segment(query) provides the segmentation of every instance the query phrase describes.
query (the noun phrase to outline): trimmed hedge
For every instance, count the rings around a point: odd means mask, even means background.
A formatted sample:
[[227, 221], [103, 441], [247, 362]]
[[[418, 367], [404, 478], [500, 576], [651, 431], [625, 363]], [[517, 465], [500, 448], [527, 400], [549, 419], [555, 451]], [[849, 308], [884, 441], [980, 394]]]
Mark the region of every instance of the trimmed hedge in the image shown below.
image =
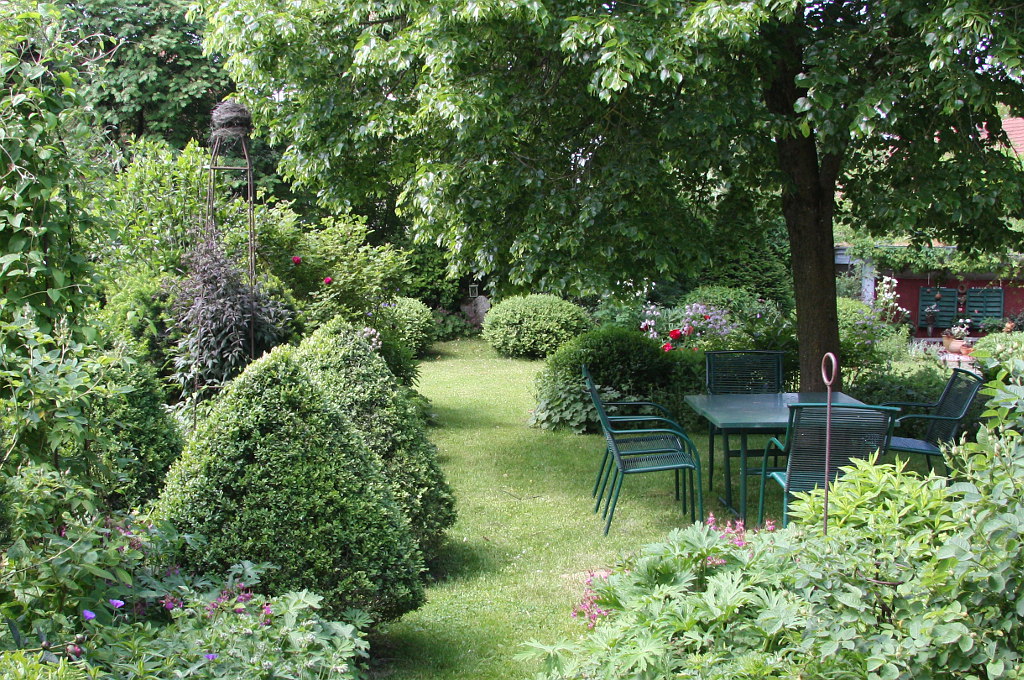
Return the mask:
[[445, 532], [455, 521], [454, 498], [437, 462], [437, 449], [427, 438], [426, 425], [412, 396], [412, 391], [402, 387], [389, 371], [385, 363], [359, 334], [357, 330], [340, 319], [334, 319], [304, 340], [296, 353], [296, 358], [310, 373], [319, 391], [328, 397], [332, 404], [348, 416], [353, 426], [362, 436], [370, 452], [379, 457], [385, 476], [392, 485], [396, 499], [408, 518], [412, 534], [427, 561], [438, 556]]
[[186, 449], [168, 475], [164, 491], [156, 503], [155, 516], [171, 521], [181, 532], [204, 534], [206, 544], [185, 546], [179, 556], [183, 567], [203, 572], [222, 571], [240, 561], [269, 562], [277, 566], [262, 581], [272, 595], [307, 589], [324, 594], [324, 616], [333, 619], [351, 607], [365, 610], [379, 620], [391, 620], [423, 604], [422, 563], [405, 516], [395, 500], [377, 456], [370, 452], [357, 430], [304, 369], [294, 347], [281, 346], [252, 364], [215, 399], [212, 409], [199, 424]]
[[569, 340], [593, 328], [594, 324], [584, 308], [552, 295], [535, 294], [508, 298], [494, 305], [485, 316], [482, 327], [483, 337], [499, 354], [509, 357], [535, 358], [548, 356]]

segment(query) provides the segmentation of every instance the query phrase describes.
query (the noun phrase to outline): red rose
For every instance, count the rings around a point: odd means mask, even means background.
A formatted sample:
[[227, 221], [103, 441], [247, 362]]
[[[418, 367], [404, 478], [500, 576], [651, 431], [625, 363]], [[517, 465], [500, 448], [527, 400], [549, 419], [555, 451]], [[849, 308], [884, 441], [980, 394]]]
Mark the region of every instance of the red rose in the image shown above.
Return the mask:
[[302, 263], [302, 258], [299, 256], [294, 256], [290, 259], [292, 259], [293, 264], [297, 265]]
[[665, 342], [661, 347], [661, 349], [667, 352], [673, 350], [673, 345], [669, 342]]
[[704, 318], [705, 320], [709, 320], [711, 318], [710, 315], [706, 314], [705, 313]]
[[333, 280], [332, 278], [328, 276], [323, 279], [324, 284], [331, 284]]
[[669, 336], [672, 340], [676, 340], [680, 339], [683, 335], [682, 331], [678, 329], [674, 329], [669, 332]]

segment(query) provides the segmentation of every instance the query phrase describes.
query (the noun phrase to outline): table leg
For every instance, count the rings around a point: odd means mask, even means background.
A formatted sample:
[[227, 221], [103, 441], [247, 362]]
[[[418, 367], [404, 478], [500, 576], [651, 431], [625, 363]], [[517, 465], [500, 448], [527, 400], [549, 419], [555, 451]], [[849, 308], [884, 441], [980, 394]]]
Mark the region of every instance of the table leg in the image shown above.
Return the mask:
[[739, 490], [740, 498], [740, 510], [739, 514], [745, 526], [747, 521], [747, 478], [748, 474], [747, 459], [747, 434], [741, 434], [740, 445], [740, 486]]
[[735, 510], [733, 506], [732, 489], [731, 463], [730, 450], [728, 443], [728, 432], [722, 429], [721, 433], [722, 437], [723, 463], [723, 468], [725, 488], [723, 503], [731, 510], [735, 513]]

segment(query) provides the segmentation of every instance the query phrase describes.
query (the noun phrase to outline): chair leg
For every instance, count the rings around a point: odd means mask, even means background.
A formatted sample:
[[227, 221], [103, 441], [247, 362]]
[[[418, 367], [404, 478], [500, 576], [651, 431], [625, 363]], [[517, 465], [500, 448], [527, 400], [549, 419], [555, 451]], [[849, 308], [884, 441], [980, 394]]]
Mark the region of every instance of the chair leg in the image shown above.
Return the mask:
[[[616, 488], [621, 486], [621, 474], [618, 468], [616, 466], [611, 472], [610, 478], [611, 484], [608, 488], [608, 495], [604, 498], [605, 502], [604, 509], [602, 513], [602, 518], [607, 517], [613, 494]], [[615, 494], [617, 501], [617, 491]]]
[[607, 456], [602, 466], [601, 475], [603, 478], [599, 492], [595, 496], [596, 500], [593, 512], [596, 513], [599, 509], [604, 498], [605, 491], [615, 469], [614, 460], [610, 460]]
[[[679, 501], [680, 499], [680, 470], [676, 469], [674, 472], [674, 500]], [[683, 500], [685, 501], [685, 497]], [[684, 491], [685, 494], [685, 488]]]
[[782, 528], [786, 528], [788, 525], [788, 507], [790, 499], [790, 494], [784, 490], [783, 495], [782, 525]]
[[610, 500], [610, 507], [608, 512], [607, 521], [604, 530], [604, 535], [607, 535], [613, 519], [615, 508], [616, 506], [624, 475], [618, 474], [616, 477], [616, 481], [613, 487], [613, 494]]
[[701, 493], [700, 484], [696, 484], [696, 493], [695, 490], [695, 484], [694, 480], [695, 474], [695, 469], [690, 469], [687, 473], [687, 477], [689, 484], [690, 512], [691, 516], [691, 523], [696, 523], [696, 512], [697, 494]]
[[609, 456], [609, 452], [606, 446], [599, 468], [594, 487], [592, 491], [592, 498], [597, 496], [598, 489], [604, 476], [605, 470]]
[[696, 484], [696, 500], [698, 504], [698, 515], [702, 522], [705, 520], [702, 486], [701, 471], [699, 466], [695, 468]]

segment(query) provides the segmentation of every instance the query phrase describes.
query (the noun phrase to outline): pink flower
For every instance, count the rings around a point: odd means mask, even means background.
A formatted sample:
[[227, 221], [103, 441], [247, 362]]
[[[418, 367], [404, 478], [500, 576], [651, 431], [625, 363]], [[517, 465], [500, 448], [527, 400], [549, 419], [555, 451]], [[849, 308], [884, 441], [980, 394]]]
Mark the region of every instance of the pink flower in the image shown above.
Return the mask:
[[665, 342], [661, 347], [662, 350], [666, 352], [670, 351], [673, 349], [673, 345], [669, 342]]
[[293, 264], [297, 265], [301, 264], [302, 260], [303, 259], [299, 256], [294, 256], [290, 259], [292, 259]]
[[694, 332], [694, 327], [691, 325], [687, 325], [683, 330], [683, 335], [689, 336], [690, 335]]
[[328, 285], [332, 283], [333, 279], [332, 278], [328, 276], [323, 279], [323, 283]]

